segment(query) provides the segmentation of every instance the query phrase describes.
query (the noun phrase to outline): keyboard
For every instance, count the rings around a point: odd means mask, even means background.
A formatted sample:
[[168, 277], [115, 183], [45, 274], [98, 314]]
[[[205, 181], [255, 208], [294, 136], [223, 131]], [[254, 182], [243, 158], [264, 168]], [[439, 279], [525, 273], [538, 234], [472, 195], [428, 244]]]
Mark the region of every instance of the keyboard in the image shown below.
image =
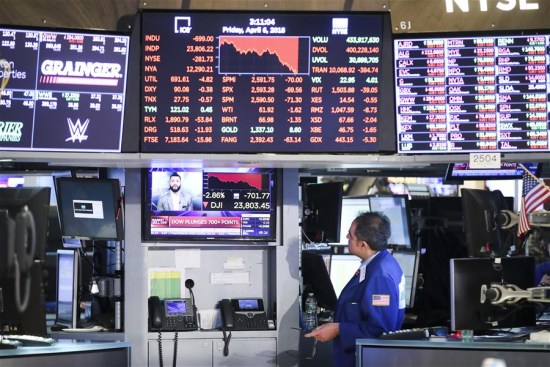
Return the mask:
[[415, 328], [411, 329], [404, 329], [395, 331], [385, 332], [378, 339], [391, 340], [418, 340], [425, 339], [429, 338], [430, 334], [429, 329], [425, 328]]
[[36, 336], [30, 335], [17, 335], [4, 335], [3, 337], [9, 341], [19, 342], [23, 346], [49, 346], [53, 345], [56, 341], [54, 339], [47, 337]]

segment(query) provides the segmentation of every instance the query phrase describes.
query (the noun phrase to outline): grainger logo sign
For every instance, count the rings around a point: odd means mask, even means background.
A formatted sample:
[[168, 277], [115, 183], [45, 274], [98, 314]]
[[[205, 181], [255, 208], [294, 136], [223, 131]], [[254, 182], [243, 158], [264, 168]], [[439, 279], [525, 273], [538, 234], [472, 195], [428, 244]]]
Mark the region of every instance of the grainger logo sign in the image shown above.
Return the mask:
[[74, 143], [77, 139], [80, 144], [83, 140], [87, 140], [88, 136], [86, 135], [86, 131], [88, 127], [90, 119], [86, 119], [84, 123], [81, 123], [79, 118], [73, 123], [71, 119], [67, 118], [70, 134], [71, 136], [64, 141], [71, 141]]

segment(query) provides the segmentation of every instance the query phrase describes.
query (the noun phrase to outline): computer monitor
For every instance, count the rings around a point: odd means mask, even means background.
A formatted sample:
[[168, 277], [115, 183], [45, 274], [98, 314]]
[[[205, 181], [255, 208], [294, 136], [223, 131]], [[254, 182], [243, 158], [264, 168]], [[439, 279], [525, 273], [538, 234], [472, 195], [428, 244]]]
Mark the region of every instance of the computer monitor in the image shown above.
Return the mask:
[[303, 251], [302, 254], [301, 266], [304, 288], [304, 293], [313, 292], [319, 305], [320, 306], [328, 310], [335, 310], [337, 298], [333, 287], [325, 261], [322, 254], [308, 251]]
[[373, 212], [382, 212], [389, 218], [391, 225], [391, 235], [388, 241], [388, 246], [391, 247], [411, 249], [413, 248], [413, 244], [411, 236], [411, 224], [409, 210], [408, 199], [407, 195], [391, 195], [386, 196], [369, 196], [370, 210]]
[[325, 183], [319, 183], [307, 184], [303, 191], [304, 202], [303, 207], [304, 212], [302, 226], [306, 241], [318, 243], [335, 243], [340, 240], [340, 232], [343, 192], [343, 182], [327, 182]]
[[507, 249], [503, 241], [505, 231], [498, 226], [496, 222], [496, 218], [500, 211], [504, 209], [508, 209], [506, 201], [501, 192], [497, 190], [493, 191], [461, 188], [461, 191], [463, 219], [464, 223], [464, 231], [466, 235], [466, 242], [468, 250], [468, 256], [472, 257], [487, 256], [500, 256], [505, 255]]
[[118, 179], [77, 178], [65, 177], [59, 177], [55, 181], [62, 236], [86, 240], [122, 240], [124, 236], [123, 225], [123, 216], [120, 183]]
[[79, 252], [75, 250], [62, 249], [57, 251], [57, 293], [56, 324], [65, 326], [68, 328], [77, 328], [78, 322], [78, 291], [79, 277], [80, 259]]
[[339, 244], [347, 244], [347, 234], [353, 220], [362, 213], [370, 210], [369, 198], [366, 196], [358, 196], [356, 197], [344, 197], [342, 200], [341, 223], [340, 226], [340, 235]]
[[451, 330], [458, 330], [470, 329], [480, 331], [496, 328], [508, 328], [534, 326], [536, 321], [536, 315], [535, 304], [523, 302], [509, 305], [493, 305], [487, 301], [481, 304], [481, 289], [483, 285], [488, 286], [492, 283], [514, 284], [522, 289], [530, 288], [534, 285], [535, 271], [535, 262], [533, 257], [524, 257], [486, 258], [456, 258], [450, 260], [451, 298]]
[[46, 335], [45, 302], [42, 281], [42, 262], [45, 256], [45, 242], [47, 234], [48, 220], [48, 210], [50, 202], [50, 188], [44, 187], [18, 187], [16, 188], [0, 188], [0, 285], [3, 295], [3, 305], [0, 309], [0, 329], [10, 333], [19, 333], [35, 335]]
[[361, 259], [355, 255], [349, 254], [334, 254], [331, 256], [330, 269], [330, 277], [335, 293], [338, 298], [343, 289], [353, 276], [359, 267], [361, 263]]
[[419, 257], [419, 251], [393, 251], [392, 254], [399, 264], [402, 270], [405, 277], [405, 292], [406, 308], [413, 308], [415, 299], [418, 275]]

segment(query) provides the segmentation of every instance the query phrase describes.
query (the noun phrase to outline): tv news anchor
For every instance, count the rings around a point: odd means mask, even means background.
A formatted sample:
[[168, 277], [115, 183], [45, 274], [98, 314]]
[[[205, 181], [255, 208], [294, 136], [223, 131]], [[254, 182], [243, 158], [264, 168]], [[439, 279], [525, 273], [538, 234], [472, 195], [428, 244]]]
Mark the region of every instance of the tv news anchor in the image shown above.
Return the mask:
[[322, 342], [333, 340], [333, 367], [355, 367], [355, 349], [356, 339], [367, 338], [378, 338], [382, 333], [400, 329], [404, 318], [405, 310], [405, 280], [402, 270], [397, 262], [386, 249], [391, 232], [391, 225], [387, 216], [379, 212], [367, 212], [359, 215], [352, 223], [347, 235], [349, 252], [361, 258], [362, 262], [358, 270], [342, 291], [337, 302], [334, 318], [334, 322], [321, 325], [306, 335]]
[[161, 195], [158, 200], [157, 205], [157, 210], [172, 211], [193, 210], [193, 205], [192, 196], [186, 193], [181, 190], [181, 177], [177, 172], [173, 172], [170, 177], [169, 182], [169, 190]]

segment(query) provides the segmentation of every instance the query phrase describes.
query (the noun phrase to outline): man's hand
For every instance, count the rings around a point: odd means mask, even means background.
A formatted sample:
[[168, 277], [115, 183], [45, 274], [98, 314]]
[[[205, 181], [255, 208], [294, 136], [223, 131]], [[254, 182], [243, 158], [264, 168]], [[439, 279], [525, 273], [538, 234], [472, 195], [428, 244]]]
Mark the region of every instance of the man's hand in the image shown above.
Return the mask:
[[319, 341], [324, 342], [334, 339], [335, 337], [339, 335], [339, 323], [327, 323], [318, 327], [307, 334], [303, 335], [306, 337], [312, 337]]

